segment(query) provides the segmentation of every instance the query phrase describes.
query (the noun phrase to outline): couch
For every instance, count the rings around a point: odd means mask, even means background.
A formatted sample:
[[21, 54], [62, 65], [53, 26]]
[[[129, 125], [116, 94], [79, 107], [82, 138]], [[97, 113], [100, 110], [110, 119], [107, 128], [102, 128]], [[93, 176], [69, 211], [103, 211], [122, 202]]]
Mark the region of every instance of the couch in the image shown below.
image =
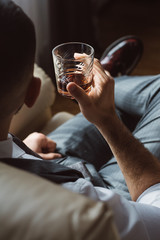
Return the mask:
[[[48, 181], [30, 173], [15, 168], [0, 162], [0, 240], [73, 240], [94, 240], [101, 239], [115, 240], [119, 239], [117, 231], [114, 222], [114, 217], [112, 211], [106, 203], [98, 202], [93, 201], [81, 195], [73, 193], [65, 189], [61, 186]], [[35, 75], [39, 76], [42, 80], [42, 88], [41, 93], [37, 102], [33, 109], [22, 108], [15, 118], [11, 127], [11, 131], [22, 137], [34, 130], [33, 131], [41, 130], [47, 133], [51, 128], [55, 128], [73, 115], [66, 113], [60, 113], [56, 116], [52, 116], [51, 107], [54, 102], [56, 93], [55, 88], [52, 84], [52, 82], [42, 69], [35, 65]]]

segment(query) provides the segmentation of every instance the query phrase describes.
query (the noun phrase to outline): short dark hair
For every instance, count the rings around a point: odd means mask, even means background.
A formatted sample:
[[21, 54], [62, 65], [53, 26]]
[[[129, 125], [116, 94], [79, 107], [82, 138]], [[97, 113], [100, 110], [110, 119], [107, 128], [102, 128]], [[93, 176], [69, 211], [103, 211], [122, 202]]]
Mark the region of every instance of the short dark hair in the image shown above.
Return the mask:
[[32, 77], [35, 57], [36, 40], [35, 39], [35, 31], [34, 26], [32, 22], [19, 6], [18, 6], [10, 0], [0, 0], [0, 117], [1, 119], [11, 115], [11, 114], [16, 112], [19, 107], [23, 104], [23, 100], [25, 96], [29, 83]]
[[19, 82], [26, 70], [32, 67], [33, 69], [33, 66], [35, 55], [36, 42], [35, 37], [35, 31], [34, 26], [32, 22], [19, 6], [9, 0], [0, 0], [0, 85], [2, 85], [2, 81], [9, 81], [11, 85]]

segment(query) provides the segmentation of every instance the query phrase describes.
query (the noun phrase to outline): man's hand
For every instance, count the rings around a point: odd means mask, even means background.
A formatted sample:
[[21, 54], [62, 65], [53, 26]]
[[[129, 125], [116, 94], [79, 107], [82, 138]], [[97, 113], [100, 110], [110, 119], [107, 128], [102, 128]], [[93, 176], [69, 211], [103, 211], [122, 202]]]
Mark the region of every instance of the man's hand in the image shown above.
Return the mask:
[[86, 118], [91, 122], [98, 126], [110, 116], [113, 116], [115, 112], [114, 97], [114, 81], [112, 77], [110, 76], [109, 72], [104, 71], [99, 61], [100, 60], [95, 59], [94, 61], [93, 70], [93, 86], [91, 92], [87, 95], [84, 90], [74, 83], [70, 83], [67, 85], [67, 89], [74, 98], [78, 101], [81, 111]]
[[50, 139], [45, 136], [44, 134], [35, 132], [35, 133], [30, 134], [30, 135], [22, 141], [33, 151], [40, 155], [43, 159], [48, 160], [59, 158], [61, 157], [61, 154], [57, 153], [54, 153], [54, 152], [56, 148], [56, 143]]

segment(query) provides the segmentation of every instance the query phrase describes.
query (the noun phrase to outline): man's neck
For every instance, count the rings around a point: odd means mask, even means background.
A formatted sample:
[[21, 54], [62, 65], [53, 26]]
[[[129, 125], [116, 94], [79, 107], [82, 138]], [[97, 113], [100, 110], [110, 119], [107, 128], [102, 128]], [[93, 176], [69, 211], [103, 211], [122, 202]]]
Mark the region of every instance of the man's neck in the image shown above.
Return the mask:
[[8, 133], [11, 121], [12, 118], [3, 118], [5, 119], [1, 119], [0, 122], [0, 141], [3, 141], [7, 139], [8, 135]]

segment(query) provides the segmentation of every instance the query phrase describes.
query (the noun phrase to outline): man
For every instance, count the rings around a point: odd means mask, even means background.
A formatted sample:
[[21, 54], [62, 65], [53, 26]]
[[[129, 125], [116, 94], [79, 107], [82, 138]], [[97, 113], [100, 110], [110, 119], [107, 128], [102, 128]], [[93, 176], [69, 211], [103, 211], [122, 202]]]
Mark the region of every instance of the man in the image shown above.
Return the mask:
[[[74, 168], [80, 165], [86, 179], [82, 177], [75, 181], [64, 182], [63, 186], [68, 189], [83, 194], [96, 200], [105, 201], [110, 205], [114, 213], [115, 222], [120, 235], [121, 239], [159, 239], [160, 201], [160, 165], [158, 160], [159, 148], [158, 132], [155, 123], [159, 121], [159, 115], [158, 104], [160, 100], [159, 91], [159, 76], [144, 78], [136, 78], [122, 77], [115, 79], [115, 97], [114, 94], [114, 81], [109, 72], [105, 71], [97, 59], [94, 60], [93, 75], [93, 79], [94, 85], [92, 91], [88, 95], [74, 83], [69, 83], [67, 87], [72, 96], [78, 101], [81, 111], [85, 117], [78, 115], [49, 135], [50, 139], [40, 134], [32, 134], [24, 141], [35, 153], [30, 150], [21, 143], [22, 142], [8, 133], [11, 120], [24, 103], [29, 107], [33, 105], [39, 93], [40, 85], [40, 80], [33, 76], [33, 68], [35, 49], [35, 36], [33, 24], [22, 11], [22, 10], [10, 1], [0, 0], [0, 42], [0, 66], [1, 78], [0, 99], [1, 103], [0, 110], [0, 121], [1, 125], [0, 136], [0, 159], [7, 163], [7, 158], [18, 159], [29, 159], [28, 162], [43, 162], [38, 153], [45, 159], [52, 159], [56, 158], [55, 162]], [[134, 132], [135, 138], [122, 122], [119, 118], [122, 118], [130, 130]], [[125, 200], [131, 196], [133, 202]], [[137, 137], [144, 143], [142, 144], [136, 139]], [[149, 148], [149, 152], [143, 145]], [[55, 142], [51, 141], [53, 138]], [[116, 103], [117, 111], [115, 108]]]

